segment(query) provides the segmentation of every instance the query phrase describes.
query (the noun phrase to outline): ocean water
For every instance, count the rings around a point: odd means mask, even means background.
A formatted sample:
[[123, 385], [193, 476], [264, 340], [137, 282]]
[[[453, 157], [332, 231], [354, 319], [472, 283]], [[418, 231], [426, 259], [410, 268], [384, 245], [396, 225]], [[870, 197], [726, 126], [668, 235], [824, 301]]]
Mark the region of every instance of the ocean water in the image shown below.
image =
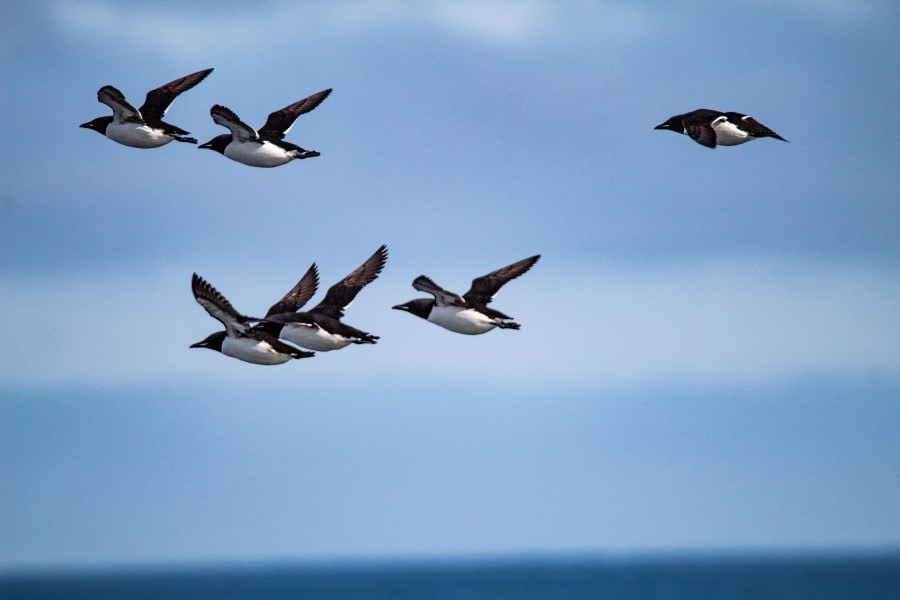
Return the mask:
[[150, 569], [145, 571], [6, 575], [0, 578], [0, 597], [4, 600], [173, 600], [287, 600], [380, 600], [541, 600], [636, 599], [665, 600], [849, 600], [900, 600], [900, 554], [859, 557], [682, 558], [614, 560], [607, 559], [431, 562], [419, 563], [365, 564]]

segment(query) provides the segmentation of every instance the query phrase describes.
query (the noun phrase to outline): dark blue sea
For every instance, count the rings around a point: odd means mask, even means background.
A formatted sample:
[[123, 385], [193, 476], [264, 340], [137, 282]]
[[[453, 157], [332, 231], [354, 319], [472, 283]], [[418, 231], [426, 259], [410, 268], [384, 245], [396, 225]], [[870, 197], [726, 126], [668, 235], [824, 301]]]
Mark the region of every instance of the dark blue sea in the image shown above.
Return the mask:
[[174, 600], [283, 600], [287, 599], [396, 600], [586, 600], [590, 599], [715, 600], [900, 600], [900, 554], [874, 556], [679, 558], [475, 561], [368, 564], [359, 563], [153, 569], [109, 572], [3, 575], [0, 579], [0, 597], [4, 600]]

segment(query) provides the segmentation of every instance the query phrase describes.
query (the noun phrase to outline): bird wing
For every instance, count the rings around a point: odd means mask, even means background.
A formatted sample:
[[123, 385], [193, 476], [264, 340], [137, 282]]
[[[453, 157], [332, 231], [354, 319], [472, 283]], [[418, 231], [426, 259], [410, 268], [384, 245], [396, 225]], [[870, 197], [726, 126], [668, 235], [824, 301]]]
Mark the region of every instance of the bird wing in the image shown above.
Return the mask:
[[98, 89], [98, 101], [113, 109], [115, 122], [143, 122], [144, 119], [140, 111], [127, 102], [123, 94], [115, 87], [108, 85]]
[[308, 270], [294, 287], [280, 300], [271, 306], [264, 317], [285, 313], [291, 313], [295, 312], [305, 305], [316, 292], [319, 284], [317, 268], [314, 262]]
[[145, 118], [156, 119], [162, 119], [171, 104], [179, 94], [190, 89], [199, 83], [212, 72], [213, 68], [210, 68], [182, 77], [148, 92], [144, 103], [139, 109]]
[[525, 273], [540, 259], [540, 255], [535, 255], [494, 271], [483, 276], [473, 279], [471, 288], [462, 297], [471, 304], [487, 305], [501, 288], [509, 281]]
[[386, 245], [382, 244], [364, 263], [340, 281], [329, 288], [324, 299], [312, 311], [322, 313], [337, 319], [343, 316], [343, 311], [348, 307], [363, 288], [377, 278], [385, 265], [388, 254]]
[[192, 279], [192, 291], [197, 302], [214, 318], [220, 321], [224, 326], [228, 335], [234, 337], [247, 336], [252, 318], [239, 314], [228, 300], [209, 283], [194, 272]]
[[695, 141], [700, 144], [710, 148], [715, 148], [717, 143], [716, 133], [712, 125], [721, 119], [728, 119], [723, 115], [710, 122], [708, 115], [697, 115], [693, 117], [685, 119], [683, 123], [686, 133]]
[[331, 93], [332, 89], [329, 88], [298, 101], [270, 114], [265, 124], [259, 131], [259, 134], [283, 139], [285, 135], [290, 129], [295, 121], [300, 115], [311, 111], [315, 108]]
[[234, 139], [238, 141], [250, 141], [259, 139], [258, 133], [251, 127], [245, 123], [232, 111], [226, 107], [219, 105], [214, 105], [210, 111], [213, 121], [217, 124], [228, 128], [231, 132]]
[[416, 290], [430, 294], [434, 296], [436, 303], [440, 306], [456, 306], [465, 307], [466, 303], [465, 299], [457, 294], [443, 289], [432, 280], [425, 275], [421, 275], [414, 280], [412, 285]]
[[732, 121], [738, 124], [740, 128], [746, 131], [753, 137], [762, 137], [767, 136], [774, 137], [783, 141], [787, 141], [775, 132], [759, 122], [753, 117], [749, 115], [743, 115], [739, 113], [726, 113]]

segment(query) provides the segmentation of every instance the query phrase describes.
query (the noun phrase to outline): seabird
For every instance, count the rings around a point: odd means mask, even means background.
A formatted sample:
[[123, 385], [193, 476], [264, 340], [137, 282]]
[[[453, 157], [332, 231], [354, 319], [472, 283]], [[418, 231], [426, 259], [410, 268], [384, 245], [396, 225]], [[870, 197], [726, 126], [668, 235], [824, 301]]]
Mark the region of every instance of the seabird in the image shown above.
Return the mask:
[[364, 287], [376, 279], [384, 267], [388, 255], [386, 245], [382, 246], [359, 267], [340, 281], [329, 288], [324, 299], [309, 312], [297, 312], [315, 293], [318, 283], [317, 267], [314, 263], [295, 287], [270, 309], [257, 328], [302, 347], [323, 352], [343, 348], [351, 344], [375, 344], [379, 337], [340, 322], [346, 309]]
[[710, 148], [714, 148], [718, 145], [727, 146], [737, 145], [763, 137], [771, 137], [788, 142], [784, 138], [757, 121], [751, 116], [735, 112], [723, 112], [707, 109], [700, 109], [687, 113], [673, 116], [665, 122], [655, 127], [656, 130], [669, 130], [688, 135], [696, 142]]
[[232, 110], [220, 105], [215, 105], [209, 110], [214, 122], [229, 129], [231, 133], [217, 136], [197, 148], [214, 150], [233, 160], [250, 166], [268, 168], [283, 165], [295, 159], [301, 159], [319, 156], [319, 152], [302, 148], [283, 139], [299, 115], [312, 111], [333, 91], [329, 88], [296, 102], [270, 114], [265, 124], [257, 131], [245, 123]]
[[225, 331], [220, 331], [212, 334], [202, 341], [192, 344], [189, 348], [207, 348], [252, 364], [270, 365], [281, 364], [293, 359], [312, 357], [315, 353], [302, 351], [281, 342], [274, 336], [266, 332], [252, 329], [250, 323], [260, 320], [239, 314], [227, 299], [205, 280], [194, 273], [192, 279], [192, 291], [197, 302], [214, 318], [220, 321], [225, 326]]
[[139, 148], [153, 148], [165, 145], [174, 140], [181, 142], [197, 144], [197, 139], [186, 137], [189, 132], [161, 120], [171, 104], [179, 94], [194, 87], [214, 70], [210, 68], [186, 76], [168, 83], [147, 93], [144, 104], [138, 110], [129, 104], [122, 93], [110, 84], [98, 89], [98, 101], [112, 108], [113, 116], [99, 117], [89, 122], [81, 124], [80, 127], [94, 130], [114, 141], [127, 146]]
[[511, 321], [511, 317], [487, 306], [503, 285], [526, 272], [539, 260], [540, 254], [522, 260], [472, 280], [471, 288], [462, 296], [443, 289], [424, 274], [416, 278], [412, 284], [415, 289], [433, 295], [434, 299], [415, 299], [391, 308], [405, 311], [454, 332], [471, 335], [483, 334], [497, 327], [504, 329], [520, 329], [520, 324]]

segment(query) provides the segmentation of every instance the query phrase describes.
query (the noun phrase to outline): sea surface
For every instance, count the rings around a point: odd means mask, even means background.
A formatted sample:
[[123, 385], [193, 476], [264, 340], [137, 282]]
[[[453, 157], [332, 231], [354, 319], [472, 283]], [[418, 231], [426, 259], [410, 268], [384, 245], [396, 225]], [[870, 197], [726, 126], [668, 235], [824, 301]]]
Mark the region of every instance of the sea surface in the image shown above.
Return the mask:
[[677, 558], [505, 560], [366, 564], [362, 563], [180, 568], [57, 573], [6, 574], [0, 577], [0, 597], [4, 600], [70, 599], [87, 600], [214, 600], [336, 599], [347, 600], [495, 600], [657, 599], [662, 600], [849, 600], [900, 600], [900, 554], [874, 556]]

